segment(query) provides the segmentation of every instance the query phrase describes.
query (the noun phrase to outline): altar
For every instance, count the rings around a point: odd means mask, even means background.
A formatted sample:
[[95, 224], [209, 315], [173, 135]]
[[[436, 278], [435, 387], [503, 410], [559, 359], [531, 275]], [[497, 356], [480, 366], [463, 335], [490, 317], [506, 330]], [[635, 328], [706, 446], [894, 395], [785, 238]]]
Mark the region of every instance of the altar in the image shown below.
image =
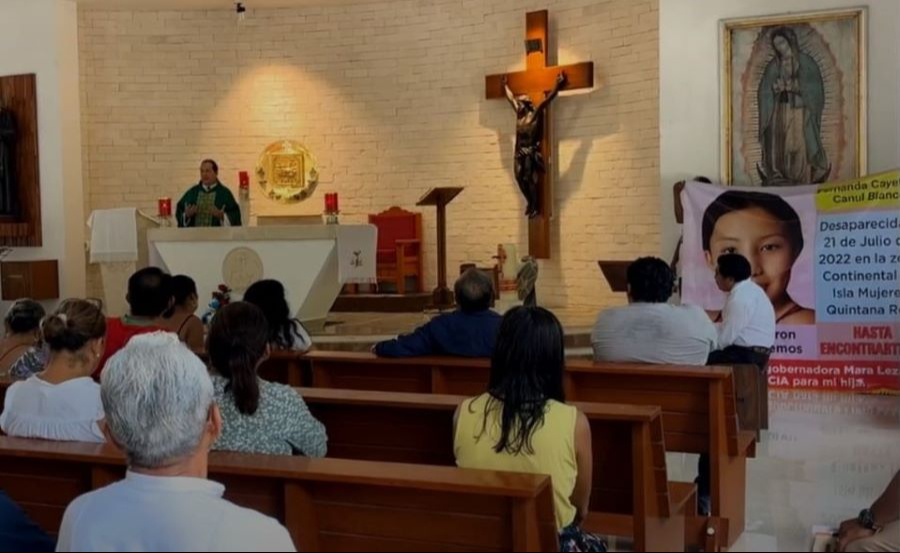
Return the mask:
[[376, 228], [369, 225], [300, 225], [296, 226], [279, 226], [181, 229], [165, 228], [148, 230], [149, 265], [159, 267], [173, 275], [186, 274], [196, 281], [200, 298], [200, 315], [204, 311], [213, 291], [223, 284], [232, 289], [232, 301], [237, 301], [252, 283], [262, 279], [274, 279], [283, 283], [288, 295], [288, 302], [299, 320], [312, 327], [321, 326], [345, 283], [375, 282]]

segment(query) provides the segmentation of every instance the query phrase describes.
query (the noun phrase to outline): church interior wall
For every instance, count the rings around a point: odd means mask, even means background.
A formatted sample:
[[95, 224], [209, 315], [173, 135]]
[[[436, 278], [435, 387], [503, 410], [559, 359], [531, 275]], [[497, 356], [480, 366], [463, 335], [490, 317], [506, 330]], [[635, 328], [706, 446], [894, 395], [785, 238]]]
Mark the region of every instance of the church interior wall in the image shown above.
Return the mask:
[[[672, 183], [701, 174], [717, 180], [720, 173], [719, 46], [719, 23], [721, 19], [770, 15], [785, 13], [788, 4], [778, 0], [666, 0], [660, 3], [660, 189], [662, 249], [665, 257], [672, 255], [680, 233], [680, 226], [674, 222]], [[868, 48], [868, 173], [900, 168], [900, 78], [900, 42], [896, 33], [900, 20], [900, 3], [892, 0], [792, 0], [789, 4], [791, 13], [867, 6]]]
[[523, 255], [528, 241], [524, 205], [513, 178], [514, 113], [504, 101], [483, 99], [486, 74], [524, 69], [524, 12], [549, 8], [558, 64], [593, 61], [597, 69], [595, 91], [560, 98], [554, 106], [557, 149], [553, 259], [541, 263], [540, 298], [545, 305], [597, 307], [624, 301], [610, 292], [595, 263], [599, 259], [627, 259], [660, 251], [659, 201], [658, 8], [657, 0], [429, 0], [398, 0], [347, 6], [250, 10], [241, 25], [232, 11], [80, 11], [79, 20], [86, 198], [87, 209], [135, 206], [153, 213], [159, 196], [178, 197], [196, 178], [200, 160], [210, 156], [220, 161], [222, 182], [236, 188], [238, 171], [253, 171], [260, 154], [269, 143], [288, 137], [306, 144], [317, 158], [321, 178], [315, 195], [304, 203], [287, 207], [269, 202], [252, 186], [252, 215], [321, 214], [325, 192], [339, 192], [343, 222], [364, 223], [367, 215], [395, 205], [424, 212], [427, 288], [435, 286], [435, 216], [432, 208], [415, 208], [415, 201], [433, 186], [465, 186], [466, 190], [448, 209], [448, 264], [452, 274], [463, 261], [489, 266], [499, 243], [517, 243]]
[[[84, 230], [81, 128], [80, 123], [78, 52], [78, 20], [76, 6], [73, 2], [56, 0], [4, 0], [0, 6], [0, 75], [36, 74], [39, 160], [43, 246], [38, 248], [14, 248], [5, 259], [11, 261], [57, 260], [59, 264], [61, 295], [65, 297], [85, 295], [85, 278]], [[2, 302], [1, 308], [4, 312], [9, 303]]]

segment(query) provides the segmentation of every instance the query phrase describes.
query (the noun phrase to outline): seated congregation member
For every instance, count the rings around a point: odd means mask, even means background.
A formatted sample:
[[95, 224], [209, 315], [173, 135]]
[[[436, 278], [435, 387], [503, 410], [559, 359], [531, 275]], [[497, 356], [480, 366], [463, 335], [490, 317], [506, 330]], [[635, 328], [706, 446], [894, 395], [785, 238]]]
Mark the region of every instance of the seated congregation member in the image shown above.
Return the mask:
[[0, 551], [33, 553], [44, 552], [51, 552], [55, 550], [55, 542], [39, 527], [2, 491], [0, 491]]
[[491, 310], [494, 297], [493, 283], [490, 277], [478, 269], [469, 269], [456, 281], [454, 289], [458, 309], [451, 313], [439, 315], [410, 334], [376, 344], [372, 350], [378, 355], [385, 357], [410, 357], [430, 355], [447, 355], [465, 357], [490, 357], [494, 349], [497, 334], [501, 321], [501, 316]]
[[168, 330], [178, 335], [181, 341], [187, 345], [192, 351], [202, 351], [204, 347], [205, 332], [203, 323], [195, 314], [199, 306], [199, 297], [196, 284], [190, 277], [183, 275], [178, 275], [171, 278], [171, 288], [173, 299], [173, 306], [166, 312], [164, 326]]
[[165, 330], [164, 314], [172, 305], [171, 277], [159, 268], [151, 267], [137, 271], [129, 279], [126, 299], [129, 306], [129, 313], [121, 318], [108, 318], [107, 325], [106, 349], [93, 377], [99, 380], [100, 374], [109, 358], [125, 346], [133, 336]]
[[719, 364], [753, 364], [762, 369], [766, 367], [770, 353], [775, 341], [776, 327], [775, 311], [764, 290], [751, 279], [751, 266], [748, 260], [739, 254], [727, 254], [719, 257], [715, 276], [718, 287], [729, 295], [722, 313], [723, 318], [718, 336], [718, 349], [710, 354], [708, 363], [712, 365]]
[[8, 375], [15, 380], [24, 379], [42, 370], [46, 361], [46, 356], [38, 345], [40, 340], [40, 325], [45, 313], [44, 308], [38, 303], [29, 299], [23, 299], [15, 302], [9, 309], [4, 320], [5, 336], [0, 342], [0, 375]]
[[295, 453], [309, 457], [324, 457], [327, 451], [327, 436], [324, 426], [312, 416], [300, 395], [289, 386], [265, 381], [258, 377], [257, 370], [261, 363], [266, 360], [270, 348], [267, 321], [262, 311], [251, 303], [238, 302], [225, 306], [212, 321], [207, 345], [207, 349], [214, 372], [213, 379], [216, 399], [222, 414], [224, 428], [214, 447], [218, 450], [287, 455]]
[[300, 321], [291, 317], [290, 307], [287, 301], [285, 287], [277, 280], [262, 280], [251, 285], [244, 294], [243, 301], [251, 303], [261, 309], [268, 322], [269, 342], [274, 350], [285, 351], [305, 352], [310, 350], [312, 346], [312, 339]]
[[223, 499], [225, 487], [207, 479], [209, 450], [221, 432], [222, 422], [206, 366], [171, 333], [158, 332], [136, 337], [111, 359], [102, 376], [102, 399], [106, 414], [105, 429], [110, 440], [122, 449], [126, 455], [128, 471], [124, 480], [81, 496], [68, 506], [59, 533], [58, 551], [295, 551], [289, 533], [277, 521], [252, 510], [241, 508]]
[[606, 551], [602, 540], [581, 530], [580, 525], [588, 513], [592, 479], [591, 434], [587, 418], [574, 407], [565, 403], [563, 384], [565, 360], [563, 330], [557, 318], [547, 310], [537, 307], [518, 307], [507, 313], [502, 322], [492, 359], [488, 391], [481, 396], [464, 401], [455, 414], [454, 449], [458, 466], [465, 468], [519, 472], [550, 475], [554, 492], [556, 520], [562, 551]]
[[[775, 310], [765, 291], [751, 279], [752, 273], [750, 262], [740, 254], [728, 254], [718, 257], [715, 278], [719, 289], [729, 294], [722, 315], [722, 322], [718, 332], [718, 349], [710, 354], [707, 365], [724, 365], [749, 364], [756, 365], [762, 372], [767, 366], [770, 353], [775, 341], [776, 325]], [[710, 462], [707, 454], [701, 454], [698, 466], [698, 509], [701, 515], [707, 515], [710, 511], [710, 497], [711, 491]]]
[[627, 272], [627, 294], [629, 305], [605, 310], [599, 316], [592, 333], [592, 342], [595, 360], [599, 361], [691, 365], [704, 365], [711, 351], [717, 347], [717, 333], [715, 327], [706, 314], [701, 308], [689, 305], [673, 305], [668, 303], [675, 286], [675, 274], [665, 261], [651, 256], [638, 259], [629, 266]]
[[106, 320], [99, 304], [91, 301], [74, 299], [63, 302], [55, 312], [46, 318], [42, 326], [43, 340], [51, 354], [45, 370], [21, 382], [16, 382], [7, 391], [3, 412], [0, 416], [0, 429], [11, 436], [59, 441], [104, 442], [104, 436], [98, 424], [104, 417], [100, 396], [100, 386], [89, 377], [95, 369], [104, 350], [104, 337], [106, 333]]
[[873, 503], [871, 507], [862, 511], [858, 517], [843, 522], [840, 526], [838, 536], [838, 551], [859, 552], [893, 552], [900, 551], [900, 470], [893, 478], [881, 496]]

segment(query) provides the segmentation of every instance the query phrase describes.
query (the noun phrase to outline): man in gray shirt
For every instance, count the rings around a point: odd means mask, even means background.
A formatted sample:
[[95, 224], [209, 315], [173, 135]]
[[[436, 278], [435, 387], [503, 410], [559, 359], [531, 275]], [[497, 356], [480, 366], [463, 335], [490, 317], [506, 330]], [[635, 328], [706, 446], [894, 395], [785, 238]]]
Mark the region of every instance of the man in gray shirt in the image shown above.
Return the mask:
[[674, 290], [675, 275], [666, 262], [653, 256], [638, 259], [630, 265], [627, 272], [629, 305], [605, 310], [599, 316], [592, 333], [592, 342], [595, 360], [599, 361], [686, 365], [705, 365], [710, 352], [716, 349], [718, 336], [714, 325], [704, 311], [698, 307], [689, 305], [672, 305], [667, 303]]

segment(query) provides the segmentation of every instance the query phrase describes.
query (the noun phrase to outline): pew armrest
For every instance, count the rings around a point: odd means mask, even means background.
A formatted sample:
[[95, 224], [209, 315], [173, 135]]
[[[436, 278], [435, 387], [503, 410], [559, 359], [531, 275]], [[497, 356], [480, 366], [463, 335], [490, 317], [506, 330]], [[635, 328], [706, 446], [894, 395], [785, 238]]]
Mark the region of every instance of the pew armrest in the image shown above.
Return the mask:
[[615, 513], [608, 513], [593, 511], [586, 516], [582, 525], [585, 530], [593, 533], [610, 536], [625, 537], [632, 537], [634, 532], [634, 517], [631, 515]]
[[747, 430], [748, 431], [740, 431], [738, 435], [738, 451], [743, 454], [748, 458], [756, 458], [756, 432]]
[[697, 486], [693, 483], [669, 481], [668, 485], [671, 509], [672, 513], [683, 513], [687, 515], [692, 515], [696, 513], [697, 501]]

